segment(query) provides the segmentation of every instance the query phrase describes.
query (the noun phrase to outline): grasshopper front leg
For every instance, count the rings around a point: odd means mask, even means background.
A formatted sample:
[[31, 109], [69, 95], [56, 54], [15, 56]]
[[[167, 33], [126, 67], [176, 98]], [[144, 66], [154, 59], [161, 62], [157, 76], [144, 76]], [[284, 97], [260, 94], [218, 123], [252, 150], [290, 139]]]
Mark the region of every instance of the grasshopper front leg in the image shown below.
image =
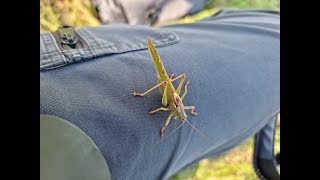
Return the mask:
[[171, 112], [168, 117], [165, 123], [164, 127], [162, 127], [160, 131], [160, 135], [163, 136], [163, 133], [166, 128], [170, 122], [170, 121], [174, 114], [174, 112]]
[[137, 92], [130, 93], [134, 96], [139, 96], [143, 97], [144, 96], [155, 89], [162, 85], [166, 84], [168, 82], [165, 81], [163, 81], [159, 83], [145, 92], [143, 93], [135, 93]]
[[171, 79], [171, 83], [172, 82], [180, 78], [182, 78], [176, 91], [177, 94], [180, 95], [181, 88], [185, 79], [186, 79], [186, 74], [182, 74], [173, 79]]
[[[178, 76], [173, 79], [171, 79], [171, 82], [176, 81], [178, 79], [184, 77], [182, 78], [186, 78], [186, 74], [182, 74]], [[173, 73], [169, 76], [173, 78], [174, 74], [175, 73]]]
[[[184, 109], [191, 109], [191, 114], [196, 115], [198, 114], [195, 112], [195, 106], [184, 106]], [[181, 97], [182, 101], [183, 99], [186, 95], [187, 93], [187, 89], [189, 82], [188, 80], [186, 84], [185, 83], [184, 91], [183, 95]]]
[[197, 115], [197, 113], [195, 111], [195, 106], [184, 106], [184, 109], [191, 109], [191, 114], [193, 115]]
[[185, 84], [183, 96], [182, 94], [181, 99], [183, 100], [187, 93], [187, 88], [189, 84], [189, 82], [188, 80], [186, 84]]

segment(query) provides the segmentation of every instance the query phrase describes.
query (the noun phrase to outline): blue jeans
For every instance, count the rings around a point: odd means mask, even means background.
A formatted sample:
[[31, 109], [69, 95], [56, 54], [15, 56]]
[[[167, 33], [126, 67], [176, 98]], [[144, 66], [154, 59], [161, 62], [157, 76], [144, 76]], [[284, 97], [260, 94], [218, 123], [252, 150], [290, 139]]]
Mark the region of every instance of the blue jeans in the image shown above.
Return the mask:
[[[40, 112], [60, 117], [72, 123], [84, 131], [96, 144], [102, 153], [110, 169], [112, 179], [166, 179], [180, 170], [204, 158], [216, 155], [236, 146], [257, 132], [280, 112], [280, 13], [264, 10], [222, 10], [216, 15], [191, 24], [172, 25], [158, 28], [124, 25], [111, 25], [92, 27], [83, 27], [76, 30], [83, 44], [75, 49], [61, 48], [52, 34], [48, 32], [40, 33], [40, 58]], [[208, 138], [206, 138], [186, 123], [185, 125], [162, 142], [159, 133], [169, 113], [164, 111], [149, 115], [149, 111], [161, 107], [161, 95], [157, 89], [144, 97], [133, 97], [130, 93], [134, 91], [143, 92], [157, 84], [154, 66], [145, 43], [150, 36], [158, 50], [168, 73], [175, 73], [176, 76], [185, 73], [189, 82], [188, 93], [184, 99], [184, 105], [195, 105], [198, 116], [191, 116], [188, 112], [188, 120]], [[177, 120], [172, 120], [165, 132], [165, 137], [181, 123]], [[175, 88], [179, 82], [174, 82]]]

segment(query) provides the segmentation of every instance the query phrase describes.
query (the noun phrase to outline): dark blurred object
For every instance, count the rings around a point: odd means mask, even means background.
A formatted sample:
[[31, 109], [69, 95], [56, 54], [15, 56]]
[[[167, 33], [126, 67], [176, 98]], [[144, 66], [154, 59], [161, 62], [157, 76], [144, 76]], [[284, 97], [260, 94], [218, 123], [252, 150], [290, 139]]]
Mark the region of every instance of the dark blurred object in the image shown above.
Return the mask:
[[255, 143], [253, 161], [255, 171], [258, 176], [261, 180], [280, 180], [280, 174], [277, 169], [277, 165], [280, 165], [280, 153], [274, 155], [274, 148], [275, 134], [277, 117], [275, 116], [273, 121], [270, 122], [255, 135]]
[[276, 154], [276, 157], [277, 165], [280, 165], [280, 152]]
[[124, 23], [133, 25], [135, 24], [139, 24], [154, 25], [163, 23], [169, 21], [178, 19], [187, 15], [193, 14], [198, 12], [202, 10], [208, 0], [91, 0], [92, 3], [96, 8], [98, 12], [101, 23], [105, 24], [118, 23]]

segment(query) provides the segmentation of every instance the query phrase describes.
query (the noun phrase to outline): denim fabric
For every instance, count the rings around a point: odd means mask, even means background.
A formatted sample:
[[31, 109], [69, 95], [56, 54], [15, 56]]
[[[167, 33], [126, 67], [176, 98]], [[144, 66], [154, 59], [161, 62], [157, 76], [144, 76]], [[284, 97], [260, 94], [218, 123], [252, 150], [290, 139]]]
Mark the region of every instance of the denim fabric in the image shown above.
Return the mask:
[[[238, 145], [266, 125], [280, 110], [280, 13], [263, 10], [222, 10], [218, 14], [195, 23], [153, 28], [143, 26], [113, 25], [80, 28], [76, 31], [88, 42], [90, 48], [73, 50], [59, 50], [53, 37], [49, 32], [40, 34], [41, 53], [40, 58], [40, 112], [60, 117], [72, 123], [84, 131], [96, 144], [102, 153], [110, 169], [112, 179], [166, 179], [180, 170], [204, 158], [216, 155]], [[161, 112], [151, 115], [147, 112], [161, 106], [161, 95], [157, 89], [144, 97], [134, 97], [129, 93], [133, 91], [143, 92], [156, 84], [155, 68], [145, 44], [148, 37], [154, 41], [168, 73], [185, 74], [190, 82], [184, 104], [196, 106], [197, 116], [193, 116], [187, 111], [189, 121], [209, 138], [205, 138], [186, 123], [181, 129], [162, 142], [159, 132], [169, 114], [168, 112]], [[180, 124], [179, 120], [172, 120], [165, 132], [165, 137]], [[174, 82], [175, 87], [180, 82]]]

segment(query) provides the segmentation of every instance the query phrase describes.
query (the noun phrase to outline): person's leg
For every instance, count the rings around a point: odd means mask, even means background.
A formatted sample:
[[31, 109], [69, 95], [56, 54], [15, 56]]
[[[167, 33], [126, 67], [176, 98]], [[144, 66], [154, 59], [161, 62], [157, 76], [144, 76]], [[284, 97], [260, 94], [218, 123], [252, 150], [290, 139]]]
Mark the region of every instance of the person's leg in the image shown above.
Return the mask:
[[[179, 52], [175, 52], [183, 59], [184, 68], [190, 69], [191, 73], [197, 74], [197, 76], [186, 73], [192, 85], [190, 85], [188, 95], [184, 98], [186, 102], [192, 103], [197, 107], [198, 116], [188, 120], [207, 136], [209, 138], [204, 138], [194, 130], [192, 134], [192, 141], [188, 141], [188, 145], [183, 148], [188, 149], [181, 154], [182, 158], [177, 158], [173, 167], [181, 167], [176, 171], [167, 173], [172, 174], [185, 167], [185, 163], [189, 165], [204, 157], [209, 157], [229, 149], [239, 144], [256, 132], [267, 123], [280, 111], [280, 17], [279, 13], [271, 11], [243, 10], [220, 10], [222, 11], [213, 16], [194, 24], [187, 25], [174, 25], [166, 28], [179, 29], [175, 31], [186, 33], [184, 35], [190, 37], [181, 40]], [[201, 105], [193, 102], [198, 99], [201, 99]], [[198, 57], [193, 55], [193, 52], [200, 54]], [[207, 145], [207, 148], [202, 147], [202, 143]], [[205, 113], [207, 117], [203, 117], [202, 113]], [[184, 27], [188, 27], [188, 30], [183, 30]], [[199, 156], [196, 160], [192, 157]], [[211, 138], [211, 143], [207, 141]], [[196, 43], [198, 48], [194, 47]], [[168, 60], [167, 64], [172, 62]]]
[[[77, 31], [87, 45], [83, 48], [72, 50], [60, 50], [50, 33], [41, 33], [40, 77], [41, 93], [40, 109], [41, 113], [54, 115], [69, 121], [80, 128], [91, 137], [103, 154], [109, 167], [113, 179], [165, 179], [187, 166], [205, 157], [212, 156], [239, 144], [258, 131], [263, 126], [268, 123], [269, 119], [279, 112], [280, 96], [279, 78], [280, 74], [279, 42], [280, 30], [279, 14], [255, 11], [234, 11], [226, 15], [222, 13], [204, 21], [189, 24], [175, 25], [158, 28], [122, 25], [90, 27], [79, 28]], [[135, 90], [141, 92], [153, 86], [156, 81], [154, 66], [145, 44], [149, 37], [153, 40], [159, 52], [167, 71], [181, 74], [185, 73], [190, 84], [188, 88], [188, 93], [183, 100], [185, 105], [194, 105], [197, 109], [198, 116], [189, 116], [188, 121], [204, 134], [206, 138], [191, 127], [186, 123], [177, 131], [161, 142], [159, 131], [170, 113], [165, 111], [150, 115], [148, 112], [161, 106], [161, 93], [154, 91], [142, 98], [135, 98], [129, 93]], [[182, 122], [172, 119], [166, 130], [165, 138]], [[173, 82], [177, 88], [178, 82]]]

